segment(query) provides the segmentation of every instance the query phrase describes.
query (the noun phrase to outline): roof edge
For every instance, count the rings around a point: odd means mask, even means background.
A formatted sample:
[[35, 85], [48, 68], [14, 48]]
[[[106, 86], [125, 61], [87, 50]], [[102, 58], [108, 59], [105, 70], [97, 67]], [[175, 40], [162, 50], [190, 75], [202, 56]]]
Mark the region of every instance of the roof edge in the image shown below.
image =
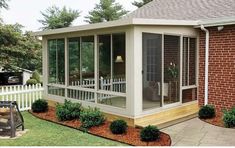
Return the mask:
[[30, 35], [35, 36], [43, 36], [47, 35], [58, 34], [70, 32], [83, 31], [88, 30], [99, 29], [118, 26], [123, 26], [132, 24], [132, 19], [125, 19], [121, 20], [121, 19], [119, 20], [111, 21], [107, 22], [103, 22], [99, 23], [91, 24], [82, 25], [69, 27], [56, 29], [47, 30], [34, 32]]
[[231, 16], [233, 17], [226, 17], [213, 19], [201, 20], [197, 23], [199, 24], [195, 26], [195, 28], [199, 28], [202, 24], [204, 27], [209, 27], [220, 26], [227, 25], [231, 25], [235, 24], [235, 16]]
[[113, 27], [131, 25], [163, 25], [188, 26], [193, 26], [198, 25], [198, 21], [179, 20], [175, 20], [157, 19], [149, 19], [135, 18], [133, 19], [122, 19], [114, 21], [98, 23], [94, 24], [90, 24], [77, 26], [69, 27], [57, 29], [47, 30], [34, 32], [30, 35], [35, 36], [43, 36], [55, 34], [59, 34], [63, 33], [81, 31], [90, 30], [106, 28]]

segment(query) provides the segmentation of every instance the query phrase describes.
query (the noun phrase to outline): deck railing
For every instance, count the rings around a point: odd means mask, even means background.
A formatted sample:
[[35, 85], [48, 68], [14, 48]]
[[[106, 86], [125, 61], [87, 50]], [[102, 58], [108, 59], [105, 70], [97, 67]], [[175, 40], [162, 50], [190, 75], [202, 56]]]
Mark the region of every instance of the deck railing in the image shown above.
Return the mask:
[[[124, 78], [106, 79], [102, 79], [102, 77], [99, 81], [99, 89], [101, 90], [118, 92], [123, 93], [125, 93], [126, 87], [126, 82]], [[94, 101], [94, 94], [93, 92], [76, 90], [74, 89], [69, 89], [68, 95], [70, 99], [71, 98], [87, 101]], [[70, 86], [77, 86], [85, 88], [95, 88], [95, 80], [93, 79], [85, 79], [82, 81], [75, 81], [71, 82]], [[101, 99], [105, 99], [113, 97], [113, 96], [106, 94], [100, 94], [98, 99], [101, 100]]]
[[23, 111], [31, 109], [31, 106], [34, 101], [38, 99], [42, 99], [42, 95], [43, 87], [39, 84], [35, 84], [37, 85], [28, 85], [30, 86], [25, 85], [7, 86], [1, 87], [0, 90], [0, 101], [16, 101], [18, 104], [20, 112], [21, 111]]

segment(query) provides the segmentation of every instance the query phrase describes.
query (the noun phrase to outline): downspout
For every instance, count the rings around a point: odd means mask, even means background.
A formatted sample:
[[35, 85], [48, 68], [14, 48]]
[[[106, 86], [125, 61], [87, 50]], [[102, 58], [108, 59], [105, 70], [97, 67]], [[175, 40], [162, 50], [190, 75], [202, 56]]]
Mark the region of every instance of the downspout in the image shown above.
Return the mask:
[[209, 30], [207, 29], [202, 25], [201, 26], [201, 30], [203, 30], [206, 34], [206, 36], [205, 41], [206, 39], [205, 48], [205, 83], [204, 98], [204, 105], [207, 105], [208, 103], [208, 75], [209, 59]]

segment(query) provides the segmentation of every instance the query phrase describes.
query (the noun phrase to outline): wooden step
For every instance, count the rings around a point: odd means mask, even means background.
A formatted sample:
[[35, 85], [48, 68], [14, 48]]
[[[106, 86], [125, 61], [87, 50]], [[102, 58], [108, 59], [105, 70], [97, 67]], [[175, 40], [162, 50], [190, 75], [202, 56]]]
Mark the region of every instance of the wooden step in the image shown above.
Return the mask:
[[149, 125], [156, 125], [160, 129], [176, 124], [183, 121], [188, 120], [192, 118], [197, 117], [199, 108], [197, 103], [191, 103], [193, 104], [184, 105], [166, 110], [163, 111], [158, 113], [140, 118], [136, 119], [135, 124], [135, 126], [143, 128]]

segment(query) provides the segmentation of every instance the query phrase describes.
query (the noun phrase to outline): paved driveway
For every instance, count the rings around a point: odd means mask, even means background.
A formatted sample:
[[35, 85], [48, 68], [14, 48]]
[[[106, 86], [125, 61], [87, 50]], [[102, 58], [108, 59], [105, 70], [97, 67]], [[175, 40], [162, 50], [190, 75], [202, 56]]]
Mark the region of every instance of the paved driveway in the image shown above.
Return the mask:
[[235, 146], [235, 129], [230, 129], [218, 127], [204, 122], [197, 118], [195, 118], [184, 122], [162, 129], [162, 131], [170, 135], [172, 139], [172, 145], [175, 146]]

